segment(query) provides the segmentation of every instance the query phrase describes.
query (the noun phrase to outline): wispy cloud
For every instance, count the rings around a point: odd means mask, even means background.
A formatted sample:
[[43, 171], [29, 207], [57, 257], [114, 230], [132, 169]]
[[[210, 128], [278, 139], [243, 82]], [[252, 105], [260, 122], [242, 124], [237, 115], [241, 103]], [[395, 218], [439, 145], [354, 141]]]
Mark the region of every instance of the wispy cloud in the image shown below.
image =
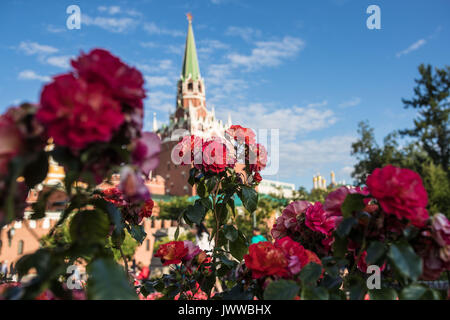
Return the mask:
[[37, 74], [35, 71], [31, 70], [22, 70], [18, 75], [18, 79], [21, 80], [35, 80], [44, 81], [42, 82], [50, 81], [51, 78], [50, 77]]
[[281, 64], [283, 59], [295, 56], [297, 54], [304, 48], [304, 42], [299, 38], [285, 36], [281, 41], [262, 41], [256, 42], [255, 46], [250, 55], [245, 55], [233, 53], [228, 56], [229, 59], [234, 66], [244, 67], [248, 70], [253, 70], [265, 66], [277, 66]]
[[154, 22], [147, 22], [146, 24], [145, 22], [143, 27], [145, 31], [149, 34], [154, 35], [168, 35], [174, 37], [184, 37], [185, 33], [181, 31], [169, 29], [157, 26]]
[[145, 80], [150, 87], [171, 86], [175, 86], [175, 81], [171, 81], [171, 80], [169, 77], [165, 76], [145, 76]]
[[107, 13], [113, 15], [117, 14], [121, 12], [121, 8], [118, 6], [99, 6], [97, 10], [103, 13]]
[[138, 23], [135, 19], [128, 17], [103, 17], [99, 16], [95, 17], [92, 17], [86, 14], [82, 14], [81, 19], [82, 24], [89, 26], [96, 26], [108, 31], [116, 33], [121, 33], [129, 31], [131, 29], [135, 28]]
[[412, 52], [417, 50], [421, 47], [425, 45], [428, 42], [424, 39], [419, 39], [419, 40], [410, 45], [409, 47], [404, 50], [401, 51], [396, 54], [396, 57], [399, 58], [404, 55], [406, 55]]
[[57, 48], [47, 45], [40, 44], [36, 42], [26, 41], [22, 41], [17, 48], [19, 51], [23, 52], [28, 55], [43, 55], [55, 53], [59, 51]]
[[240, 37], [244, 40], [246, 41], [250, 41], [261, 36], [261, 31], [250, 27], [243, 27], [232, 26], [228, 27], [225, 33], [225, 35], [232, 36], [236, 36]]
[[52, 56], [46, 59], [46, 63], [50, 65], [65, 69], [68, 69], [70, 66], [70, 59], [72, 59], [74, 57], [69, 55], [65, 55], [63, 56]]
[[361, 98], [357, 97], [354, 97], [349, 100], [343, 102], [339, 104], [339, 107], [345, 108], [348, 107], [353, 107], [359, 105], [361, 102]]

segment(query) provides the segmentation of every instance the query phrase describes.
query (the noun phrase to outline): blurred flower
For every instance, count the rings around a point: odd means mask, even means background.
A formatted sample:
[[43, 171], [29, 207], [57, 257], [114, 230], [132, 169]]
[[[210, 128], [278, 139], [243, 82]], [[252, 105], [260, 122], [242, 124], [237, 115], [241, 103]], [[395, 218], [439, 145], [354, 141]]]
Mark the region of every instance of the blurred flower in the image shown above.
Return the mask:
[[112, 98], [109, 89], [100, 83], [88, 83], [83, 80], [75, 78], [72, 74], [66, 74], [54, 77], [53, 82], [45, 86], [41, 95], [41, 105], [36, 115], [37, 119], [47, 128], [49, 135], [53, 138], [56, 145], [64, 146], [76, 151], [85, 147], [91, 143], [98, 142], [106, 142], [110, 140], [113, 133], [117, 130], [124, 120], [120, 105], [117, 101]]
[[144, 202], [150, 199], [150, 194], [148, 189], [144, 182], [144, 181], [140, 174], [136, 172], [129, 166], [124, 166], [120, 172], [120, 179], [119, 190], [124, 194], [124, 199], [130, 202]]
[[147, 177], [151, 170], [155, 169], [159, 163], [159, 154], [161, 150], [161, 142], [159, 137], [154, 133], [148, 132], [144, 132], [141, 138], [136, 141], [132, 154], [132, 158], [133, 164], [136, 164], [142, 171]]

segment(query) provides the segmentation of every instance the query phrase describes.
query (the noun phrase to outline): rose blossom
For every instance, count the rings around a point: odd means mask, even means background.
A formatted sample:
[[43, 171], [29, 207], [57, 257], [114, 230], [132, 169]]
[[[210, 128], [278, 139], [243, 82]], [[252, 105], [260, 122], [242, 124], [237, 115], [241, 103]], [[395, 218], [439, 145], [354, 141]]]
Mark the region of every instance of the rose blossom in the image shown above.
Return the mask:
[[388, 165], [381, 169], [375, 169], [372, 174], [368, 176], [366, 183], [371, 193], [377, 200], [386, 213], [395, 215], [399, 219], [405, 218], [410, 220], [412, 224], [418, 227], [423, 227], [429, 216], [425, 208], [428, 202], [428, 198], [427, 193], [418, 174], [412, 170], [399, 168], [391, 165]]
[[188, 240], [185, 240], [184, 243], [185, 248], [189, 249], [188, 250], [187, 254], [182, 258], [183, 262], [189, 262], [195, 258], [195, 256], [196, 256], [202, 252], [202, 250], [196, 245], [192, 242]]
[[249, 155], [248, 160], [250, 171], [254, 172], [258, 172], [262, 170], [266, 167], [267, 161], [267, 152], [264, 146], [260, 144], [254, 144], [249, 146]]
[[256, 143], [255, 142], [255, 134], [252, 129], [241, 127], [243, 126], [237, 125], [232, 125], [226, 132], [226, 134], [230, 136], [233, 139], [239, 142], [240, 143], [244, 143], [248, 145]]
[[154, 257], [159, 257], [162, 261], [164, 266], [172, 264], [177, 264], [181, 263], [183, 258], [188, 254], [189, 249], [185, 247], [184, 241], [172, 241], [165, 244], [161, 244]]
[[0, 175], [4, 175], [8, 172], [8, 168], [9, 162], [14, 156], [20, 153], [23, 148], [23, 136], [17, 127], [15, 122], [12, 117], [8, 114], [4, 114], [0, 116]]
[[258, 243], [250, 245], [249, 249], [249, 253], [244, 256], [245, 265], [252, 271], [252, 278], [257, 279], [266, 276], [274, 275], [277, 276], [286, 276], [288, 273], [287, 269], [288, 262], [283, 251], [279, 248], [275, 247], [272, 243], [268, 242], [258, 242]]
[[202, 147], [202, 165], [195, 164], [196, 168], [204, 170], [205, 172], [210, 171], [215, 173], [219, 173], [224, 171], [228, 167], [233, 167], [234, 165], [233, 159], [230, 159], [226, 145], [217, 139], [213, 139], [204, 143]]
[[76, 60], [72, 60], [71, 63], [79, 76], [89, 82], [97, 83], [98, 82], [103, 83], [106, 87], [110, 88], [115, 99], [132, 107], [142, 109], [143, 105], [142, 99], [146, 97], [144, 86], [144, 80], [142, 74], [138, 70], [123, 63], [118, 57], [114, 56], [106, 50], [100, 49], [95, 49], [87, 54], [82, 53]]
[[136, 201], [146, 201], [150, 199], [150, 194], [146, 185], [145, 184], [143, 179], [140, 174], [135, 172], [130, 166], [126, 166], [121, 169], [120, 174], [120, 180], [119, 189], [123, 194], [126, 200], [132, 203]]
[[54, 77], [53, 82], [45, 86], [41, 95], [41, 105], [37, 112], [36, 117], [48, 130], [49, 136], [53, 137], [55, 144], [77, 150], [84, 148], [91, 143], [109, 141], [114, 133], [122, 123], [124, 119], [119, 103], [111, 97], [109, 89], [100, 84], [96, 83], [89, 84], [83, 80], [77, 79], [71, 74], [66, 74]]
[[172, 152], [172, 161], [176, 164], [186, 165], [190, 165], [194, 162], [196, 164], [202, 164], [202, 150], [203, 142], [202, 138], [194, 135], [189, 136], [184, 136], [180, 142], [175, 146]]
[[161, 150], [161, 142], [159, 137], [154, 133], [148, 132], [144, 132], [141, 138], [136, 141], [134, 149], [132, 153], [132, 158], [133, 164], [138, 165], [144, 174], [148, 176], [151, 170], [155, 169], [159, 163], [159, 154]]
[[291, 274], [294, 275], [300, 272], [302, 268], [311, 262], [313, 262], [321, 265], [320, 259], [312, 252], [306, 249], [301, 245], [297, 242], [293, 240], [289, 237], [284, 237], [275, 241], [275, 247], [281, 248], [285, 255], [288, 260], [288, 268]]
[[297, 221], [297, 217], [305, 212], [307, 208], [311, 205], [308, 201], [296, 201], [289, 204], [283, 211], [281, 216], [277, 218], [276, 222], [273, 227], [271, 232], [272, 236], [276, 239], [280, 239], [288, 234], [288, 231], [297, 232], [299, 227]]
[[150, 218], [152, 215], [152, 211], [154, 207], [154, 201], [151, 199], [150, 199], [146, 201], [145, 202], [139, 213], [139, 220], [141, 221], [145, 218]]
[[450, 222], [447, 218], [447, 217], [440, 213], [438, 213], [433, 216], [431, 225], [433, 237], [436, 241], [441, 247], [450, 246]]
[[314, 205], [307, 207], [305, 215], [306, 216], [305, 223], [307, 227], [314, 231], [322, 233], [328, 236], [331, 235], [332, 232], [340, 222], [343, 218], [340, 216], [335, 216], [328, 213], [324, 210], [320, 202], [316, 202]]

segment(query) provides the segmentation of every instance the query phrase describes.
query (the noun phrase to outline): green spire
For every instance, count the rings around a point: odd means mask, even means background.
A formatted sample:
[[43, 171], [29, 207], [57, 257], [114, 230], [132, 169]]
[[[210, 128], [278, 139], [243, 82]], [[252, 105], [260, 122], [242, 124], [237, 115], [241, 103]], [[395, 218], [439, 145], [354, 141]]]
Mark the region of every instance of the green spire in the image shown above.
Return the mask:
[[186, 40], [186, 44], [183, 65], [181, 77], [183, 81], [189, 78], [189, 75], [191, 75], [191, 79], [196, 80], [200, 79], [200, 71], [198, 62], [195, 42], [193, 30], [192, 25], [192, 14], [187, 15], [189, 23], [188, 30], [188, 34]]

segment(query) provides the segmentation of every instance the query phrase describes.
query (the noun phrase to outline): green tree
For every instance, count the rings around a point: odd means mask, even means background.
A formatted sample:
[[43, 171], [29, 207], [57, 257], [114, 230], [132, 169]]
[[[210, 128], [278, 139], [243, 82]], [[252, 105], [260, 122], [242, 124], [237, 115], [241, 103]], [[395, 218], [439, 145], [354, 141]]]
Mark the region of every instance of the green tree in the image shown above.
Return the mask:
[[406, 109], [411, 107], [418, 110], [418, 116], [414, 121], [414, 128], [399, 131], [402, 135], [417, 138], [423, 148], [436, 166], [441, 165], [442, 169], [450, 176], [449, 166], [450, 162], [450, 136], [449, 125], [450, 103], [449, 97], [450, 91], [450, 66], [440, 69], [436, 67], [434, 75], [431, 65], [426, 66], [422, 64], [418, 68], [421, 78], [414, 81], [418, 84], [414, 89], [415, 96], [410, 100], [402, 99]]
[[164, 219], [177, 220], [179, 216], [189, 205], [193, 204], [193, 202], [189, 200], [190, 199], [186, 196], [182, 196], [184, 197], [174, 197], [169, 201], [159, 201], [158, 204], [160, 208], [160, 212], [158, 218], [160, 219]]

